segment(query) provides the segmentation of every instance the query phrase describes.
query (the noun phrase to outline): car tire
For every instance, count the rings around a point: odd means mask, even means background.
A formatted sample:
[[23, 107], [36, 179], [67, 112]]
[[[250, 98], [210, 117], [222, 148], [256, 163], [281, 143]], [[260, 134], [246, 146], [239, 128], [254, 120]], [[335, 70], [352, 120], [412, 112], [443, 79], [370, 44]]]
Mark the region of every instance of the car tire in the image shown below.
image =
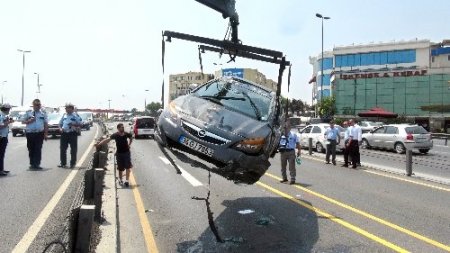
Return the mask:
[[407, 151], [406, 150], [405, 146], [401, 143], [396, 143], [394, 146], [395, 151], [399, 154], [403, 154]]
[[429, 149], [419, 149], [419, 152], [423, 154], [427, 154], [429, 151]]
[[362, 141], [361, 148], [366, 149], [370, 149], [371, 147], [367, 139], [362, 139]]
[[316, 146], [316, 151], [319, 153], [325, 153], [325, 150], [322, 144], [321, 143], [317, 143]]
[[17, 135], [17, 133], [12, 133], [13, 137], [16, 137]]

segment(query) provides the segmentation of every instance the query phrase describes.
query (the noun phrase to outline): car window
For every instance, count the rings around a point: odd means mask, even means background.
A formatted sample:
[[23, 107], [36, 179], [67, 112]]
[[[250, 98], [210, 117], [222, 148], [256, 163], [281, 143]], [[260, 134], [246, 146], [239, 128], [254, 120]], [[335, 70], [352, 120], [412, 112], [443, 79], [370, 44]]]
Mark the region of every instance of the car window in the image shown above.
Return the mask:
[[362, 123], [361, 124], [362, 127], [367, 127], [368, 125], [368, 124], [364, 122]]
[[316, 126], [314, 126], [312, 130], [312, 133], [321, 133], [321, 131], [320, 127]]
[[61, 119], [63, 115], [57, 113], [53, 113], [48, 115], [48, 119], [49, 121], [54, 120], [59, 120]]
[[300, 132], [303, 133], [310, 133], [310, 132], [312, 128], [312, 126], [309, 126], [305, 128]]
[[425, 134], [429, 132], [426, 130], [421, 126], [413, 126], [411, 127], [406, 127], [405, 130], [407, 134]]
[[386, 129], [386, 134], [398, 134], [398, 128], [393, 126], [387, 126]]
[[152, 118], [144, 118], [140, 119], [135, 120], [137, 121], [136, 124], [137, 128], [154, 128], [155, 122], [156, 121]]
[[194, 95], [221, 105], [230, 110], [232, 110], [261, 121], [267, 121], [271, 106], [273, 97], [270, 92], [259, 87], [246, 82], [234, 79], [225, 80], [220, 79], [201, 86], [193, 92]]
[[385, 127], [379, 127], [381, 128], [377, 128], [376, 131], [375, 129], [373, 133], [380, 134], [384, 133], [385, 131]]

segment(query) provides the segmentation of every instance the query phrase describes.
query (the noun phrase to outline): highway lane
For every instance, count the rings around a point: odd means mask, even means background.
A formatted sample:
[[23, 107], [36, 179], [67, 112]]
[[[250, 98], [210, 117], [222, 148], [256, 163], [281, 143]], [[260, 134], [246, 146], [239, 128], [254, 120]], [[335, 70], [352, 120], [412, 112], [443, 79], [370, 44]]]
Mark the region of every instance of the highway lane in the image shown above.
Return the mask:
[[[315, 160], [305, 159], [298, 171], [298, 184], [294, 186], [279, 183], [279, 156], [271, 160], [272, 165], [267, 174], [255, 185], [237, 185], [212, 172], [209, 185], [208, 169], [210, 165], [189, 154], [173, 150], [160, 149], [153, 140], [143, 139], [134, 142], [132, 149], [135, 177], [138, 184], [130, 189], [119, 189], [120, 198], [133, 200], [133, 191], [140, 192], [159, 252], [367, 252], [411, 251], [420, 252], [450, 252], [450, 227], [449, 200], [450, 188], [433, 183], [419, 184], [398, 179], [389, 174], [382, 176], [362, 170], [354, 170], [325, 164]], [[209, 201], [219, 236], [225, 243], [219, 243], [210, 229], [205, 201], [192, 199], [192, 197], [206, 198], [210, 189], [211, 193]], [[132, 215], [129, 204], [118, 211]], [[122, 245], [124, 251], [129, 245]], [[122, 238], [130, 236], [121, 234]]]
[[[28, 154], [25, 137], [13, 137], [10, 134], [5, 160], [5, 168], [11, 171], [7, 177], [0, 178], [1, 213], [0, 218], [0, 235], [1, 241], [0, 252], [10, 252], [21, 239], [53, 196], [64, 181], [72, 171], [71, 169], [63, 169], [56, 167], [59, 162], [59, 138], [51, 138], [43, 144], [42, 162], [41, 165], [44, 169], [41, 171], [29, 170], [29, 163]], [[29, 252], [42, 252], [46, 244], [56, 239], [62, 230], [62, 226], [67, 215], [75, 193], [79, 186], [81, 178], [81, 173], [77, 173], [74, 179], [53, 212], [43, 228], [38, 234], [35, 240], [30, 247]], [[88, 131], [83, 131], [78, 140], [78, 151], [77, 156], [78, 160], [89, 147], [97, 131], [97, 126]], [[86, 161], [82, 166], [76, 169], [81, 169], [88, 165]]]

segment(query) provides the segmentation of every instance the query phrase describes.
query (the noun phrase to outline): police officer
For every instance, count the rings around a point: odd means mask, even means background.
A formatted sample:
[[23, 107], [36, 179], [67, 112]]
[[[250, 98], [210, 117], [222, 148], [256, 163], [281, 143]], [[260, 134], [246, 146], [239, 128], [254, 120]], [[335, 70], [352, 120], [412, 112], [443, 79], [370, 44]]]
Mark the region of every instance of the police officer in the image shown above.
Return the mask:
[[5, 153], [8, 142], [9, 124], [13, 122], [13, 121], [8, 115], [11, 108], [11, 106], [7, 103], [0, 105], [0, 176], [5, 176], [10, 172], [6, 170], [4, 170], [4, 161]]
[[330, 154], [332, 157], [332, 161], [333, 165], [336, 165], [336, 146], [337, 144], [340, 140], [339, 132], [338, 128], [335, 128], [333, 119], [330, 122], [330, 127], [326, 129], [325, 134], [324, 132], [324, 137], [327, 141], [326, 148], [326, 164], [330, 164]]
[[344, 136], [344, 148], [343, 152], [344, 158], [344, 165], [343, 163], [342, 167], [348, 167], [349, 163], [349, 155], [350, 151], [349, 140], [350, 137], [351, 127], [348, 126], [348, 121], [344, 121], [343, 124], [343, 128], [345, 129]]
[[296, 156], [295, 152], [295, 148], [297, 148], [297, 157], [301, 156], [301, 151], [300, 140], [295, 133], [291, 132], [290, 122], [286, 120], [283, 134], [280, 140], [279, 147], [280, 156], [281, 160], [281, 168], [282, 180], [279, 182], [283, 183], [288, 182], [286, 171], [286, 166], [289, 161], [290, 183], [291, 185], [295, 183], [296, 172], [295, 163]]
[[66, 113], [62, 117], [59, 123], [61, 133], [60, 144], [60, 163], [57, 167], [65, 168], [67, 163], [67, 149], [70, 144], [70, 152], [71, 156], [70, 163], [70, 168], [74, 168], [76, 163], [77, 155], [77, 144], [78, 130], [81, 125], [81, 119], [74, 111], [74, 105], [68, 102], [65, 107]]
[[41, 110], [41, 101], [38, 99], [34, 99], [32, 105], [33, 105], [33, 109], [26, 112], [23, 118], [23, 123], [27, 125], [25, 130], [27, 141], [27, 146], [29, 153], [30, 169], [42, 169], [42, 167], [40, 166], [42, 154], [42, 147], [44, 140], [47, 140], [48, 132], [48, 120], [47, 115], [45, 111]]

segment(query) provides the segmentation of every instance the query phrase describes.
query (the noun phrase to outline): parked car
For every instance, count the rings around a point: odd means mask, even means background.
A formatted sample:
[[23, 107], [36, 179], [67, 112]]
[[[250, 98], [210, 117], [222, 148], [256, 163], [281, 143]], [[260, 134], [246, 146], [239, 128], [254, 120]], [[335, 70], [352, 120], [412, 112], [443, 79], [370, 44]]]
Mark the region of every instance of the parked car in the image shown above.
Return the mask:
[[81, 124], [81, 129], [90, 130], [90, 126], [91, 128], [93, 125], [93, 113], [91, 112], [79, 112], [78, 114], [80, 117], [82, 121]]
[[269, 158], [275, 154], [281, 136], [276, 109], [276, 94], [268, 89], [246, 80], [235, 77], [222, 77], [210, 81], [196, 88], [189, 94], [179, 97], [172, 101], [159, 117], [155, 137], [158, 142], [165, 146], [171, 146], [186, 150], [218, 166], [218, 173], [227, 178], [241, 183], [254, 184], [266, 171], [270, 165]]
[[22, 120], [26, 112], [26, 111], [32, 109], [29, 107], [13, 107], [9, 115], [14, 121], [11, 125], [10, 129], [12, 133], [13, 137], [15, 137], [19, 134], [21, 135], [25, 135], [25, 133], [26, 125], [22, 123]]
[[379, 127], [374, 130], [362, 135], [362, 148], [379, 148], [383, 149], [394, 150], [398, 153], [405, 153], [406, 149], [416, 149], [425, 154], [433, 147], [433, 142], [431, 138], [431, 134], [425, 130], [422, 126], [406, 124], [392, 124]]
[[54, 137], [59, 136], [61, 135], [59, 123], [61, 119], [63, 116], [63, 114], [59, 113], [50, 113], [52, 114], [48, 114], [48, 135]]
[[133, 126], [133, 130], [135, 138], [144, 137], [150, 137], [154, 138], [155, 128], [155, 120], [153, 117], [147, 116], [140, 116], [142, 117], [137, 117], [134, 119]]
[[363, 134], [364, 133], [369, 132], [373, 130], [378, 127], [382, 126], [384, 124], [381, 122], [365, 121], [361, 121], [359, 125], [360, 125]]
[[[325, 153], [326, 149], [327, 140], [324, 136], [326, 129], [329, 128], [329, 124], [325, 123], [321, 123], [317, 124], [313, 124], [309, 125], [304, 128], [299, 132], [300, 136], [300, 140], [302, 148], [309, 148], [309, 138], [312, 138], [312, 142], [313, 148], [319, 153]], [[338, 140], [336, 149], [339, 151], [344, 149], [344, 139], [345, 129], [338, 125], [334, 125], [339, 131], [340, 138]]]

